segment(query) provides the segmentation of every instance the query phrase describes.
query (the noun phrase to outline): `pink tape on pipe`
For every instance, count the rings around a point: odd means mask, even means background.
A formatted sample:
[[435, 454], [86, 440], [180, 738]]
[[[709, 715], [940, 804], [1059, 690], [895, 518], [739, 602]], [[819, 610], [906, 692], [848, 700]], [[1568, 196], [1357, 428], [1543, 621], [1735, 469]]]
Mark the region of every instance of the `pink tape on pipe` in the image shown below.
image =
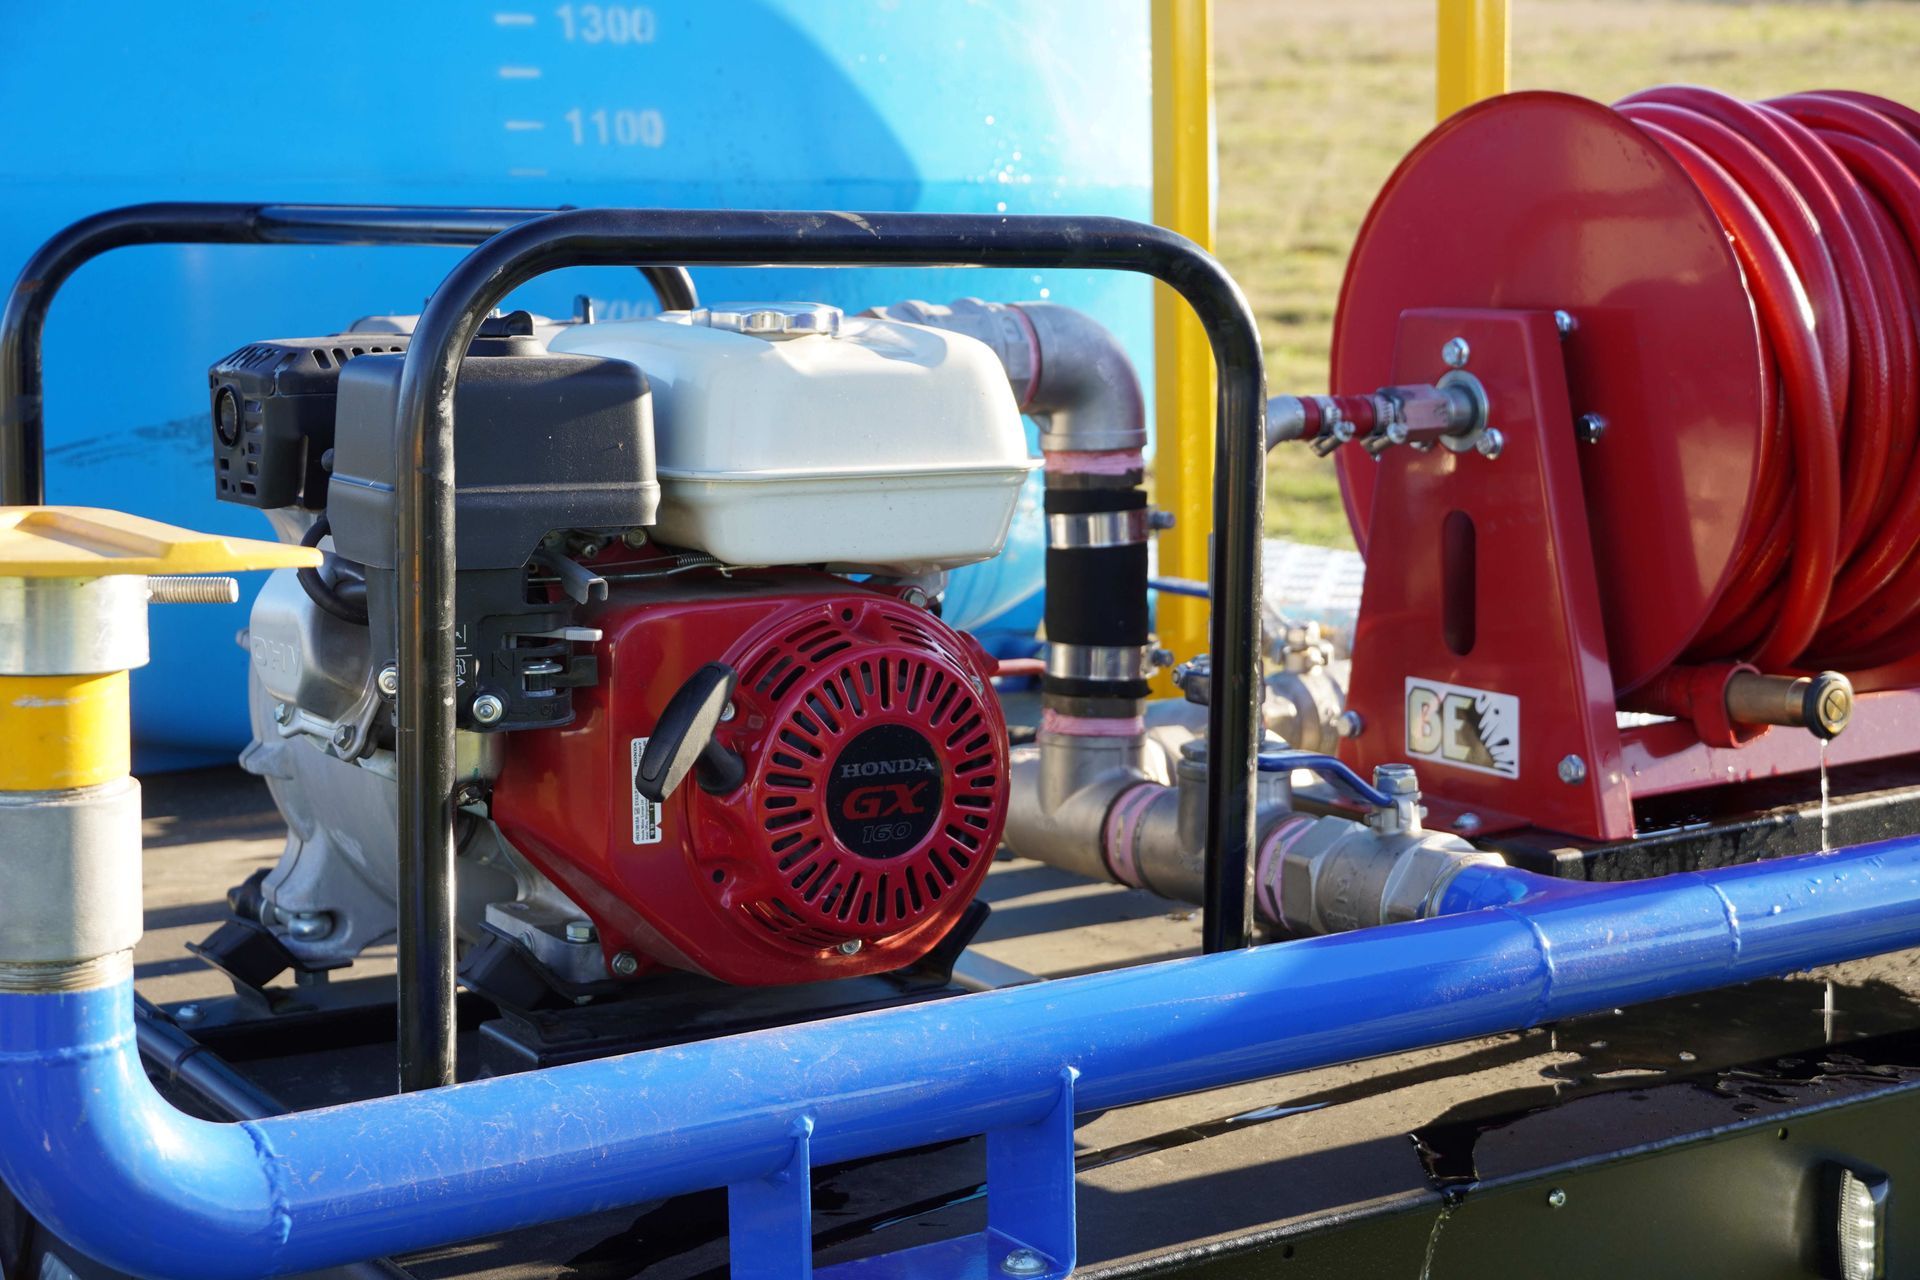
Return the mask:
[[1267, 909], [1269, 919], [1274, 922], [1282, 922], [1281, 863], [1285, 855], [1297, 841], [1313, 824], [1313, 818], [1297, 814], [1278, 824], [1261, 845], [1256, 861], [1256, 896], [1259, 903]]
[[1144, 733], [1144, 719], [1140, 717], [1099, 718], [1074, 716], [1043, 707], [1040, 731], [1046, 733], [1086, 737], [1130, 737]]
[[1103, 475], [1120, 475], [1144, 469], [1144, 456], [1141, 450], [1117, 450], [1113, 451], [1048, 451], [1044, 453], [1044, 470], [1049, 473], [1073, 473]]
[[1137, 863], [1135, 837], [1139, 821], [1162, 788], [1155, 783], [1143, 783], [1122, 794], [1110, 809], [1104, 833], [1103, 856], [1109, 870], [1117, 881], [1136, 888], [1145, 888]]

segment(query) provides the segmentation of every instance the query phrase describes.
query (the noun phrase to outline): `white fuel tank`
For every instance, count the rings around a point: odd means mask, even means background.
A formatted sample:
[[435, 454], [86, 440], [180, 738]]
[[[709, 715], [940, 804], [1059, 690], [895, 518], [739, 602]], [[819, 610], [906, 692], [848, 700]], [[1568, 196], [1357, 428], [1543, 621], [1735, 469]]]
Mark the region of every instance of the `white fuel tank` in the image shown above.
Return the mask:
[[665, 543], [700, 550], [736, 565], [812, 564], [900, 573], [957, 566], [990, 558], [1003, 546], [1022, 482], [1035, 465], [1003, 367], [987, 346], [970, 337], [901, 322], [845, 317], [834, 307], [812, 304], [739, 304], [634, 321], [575, 325], [552, 340], [552, 350], [625, 359], [641, 368], [651, 383], [661, 497], [656, 534]]

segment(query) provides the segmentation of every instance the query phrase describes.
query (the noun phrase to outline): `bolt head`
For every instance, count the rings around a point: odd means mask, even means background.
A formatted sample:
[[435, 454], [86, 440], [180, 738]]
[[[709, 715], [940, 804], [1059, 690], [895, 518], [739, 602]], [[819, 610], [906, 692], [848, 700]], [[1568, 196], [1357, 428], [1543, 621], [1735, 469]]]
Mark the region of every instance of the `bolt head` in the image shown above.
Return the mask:
[[1148, 527], [1152, 530], [1166, 530], [1175, 527], [1176, 521], [1175, 512], [1159, 509], [1149, 511], [1148, 520]]
[[631, 952], [623, 951], [615, 955], [611, 963], [612, 970], [618, 977], [631, 977], [638, 972], [640, 966], [637, 958]]
[[1000, 1268], [1004, 1274], [1027, 1277], [1043, 1275], [1048, 1267], [1047, 1259], [1036, 1251], [1028, 1248], [1018, 1248], [1008, 1253], [1001, 1261]]
[[1446, 342], [1442, 351], [1442, 358], [1448, 366], [1456, 369], [1466, 367], [1470, 356], [1470, 346], [1463, 337], [1454, 337]]
[[1155, 647], [1149, 653], [1149, 663], [1155, 670], [1162, 670], [1173, 666], [1175, 656], [1172, 651], [1163, 647]]
[[1557, 772], [1559, 779], [1567, 785], [1578, 785], [1586, 780], [1588, 772], [1586, 763], [1582, 757], [1576, 754], [1569, 754], [1558, 763]]
[[1504, 448], [1504, 434], [1496, 428], [1488, 427], [1481, 432], [1475, 444], [1475, 448], [1478, 453], [1489, 460], [1498, 458]]
[[1335, 726], [1338, 736], [1344, 739], [1358, 738], [1364, 732], [1365, 724], [1364, 717], [1357, 711], [1347, 710], [1338, 717]]
[[1819, 702], [1820, 719], [1823, 726], [1842, 725], [1851, 717], [1852, 699], [1850, 691], [1842, 688], [1831, 688], [1826, 690]]
[[185, 1023], [195, 1023], [202, 1019], [205, 1011], [197, 1004], [188, 1003], [178, 1006], [173, 1012], [173, 1017], [176, 1022]]
[[293, 709], [291, 705], [284, 702], [276, 703], [273, 712], [273, 718], [275, 723], [283, 726], [289, 724], [293, 717]]
[[1834, 738], [1847, 727], [1854, 709], [1854, 695], [1851, 683], [1845, 675], [1834, 671], [1821, 671], [1812, 678], [1803, 703], [1803, 713], [1807, 721], [1807, 728], [1823, 741]]
[[1572, 314], [1564, 310], [1554, 310], [1553, 315], [1554, 323], [1559, 334], [1564, 337], [1572, 333], [1577, 327], [1577, 321]]
[[595, 928], [590, 920], [572, 920], [565, 925], [565, 939], [571, 943], [589, 943], [595, 941]]
[[860, 939], [850, 939], [839, 944], [837, 948], [838, 952], [845, 956], [852, 956], [857, 954], [862, 950], [863, 944]]
[[498, 722], [503, 718], [506, 708], [504, 701], [496, 695], [488, 693], [477, 696], [472, 705], [472, 714], [475, 721], [484, 725], [490, 725]]
[[1606, 419], [1598, 414], [1588, 413], [1580, 416], [1576, 423], [1577, 438], [1584, 444], [1597, 444], [1604, 435], [1608, 425]]
[[1465, 834], [1470, 834], [1479, 830], [1482, 824], [1482, 820], [1477, 814], [1469, 812], [1460, 814], [1453, 824], [1456, 831]]
[[342, 725], [337, 727], [331, 738], [335, 746], [343, 749], [348, 747], [353, 743], [355, 736], [355, 729], [350, 725]]
[[1375, 766], [1373, 774], [1373, 781], [1375, 788], [1389, 795], [1409, 795], [1418, 793], [1418, 780], [1414, 767], [1404, 763], [1388, 763]]
[[626, 546], [637, 549], [646, 545], [648, 541], [648, 536], [644, 529], [628, 529], [621, 536], [621, 540]]
[[1567, 1201], [1567, 1194], [1563, 1189], [1555, 1187], [1548, 1193], [1547, 1202], [1550, 1207], [1557, 1209], [1563, 1207]]
[[399, 675], [396, 664], [388, 664], [382, 668], [378, 674], [376, 683], [378, 690], [383, 696], [391, 697], [397, 694], [399, 687]]

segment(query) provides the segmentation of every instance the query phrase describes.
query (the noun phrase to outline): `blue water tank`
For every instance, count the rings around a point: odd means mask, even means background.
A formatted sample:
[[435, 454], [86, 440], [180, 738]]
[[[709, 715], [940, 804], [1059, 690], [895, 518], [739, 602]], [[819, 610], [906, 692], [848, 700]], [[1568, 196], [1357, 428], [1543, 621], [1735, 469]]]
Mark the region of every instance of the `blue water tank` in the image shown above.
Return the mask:
[[[484, 0], [324, 6], [205, 0], [183, 8], [140, 0], [93, 0], [82, 12], [53, 4], [0, 6], [0, 85], [1, 273], [8, 274], [63, 224], [106, 207], [160, 199], [434, 204], [825, 208], [1149, 216], [1150, 204], [1148, 6], [1107, 0], [656, 0], [643, 4]], [[49, 317], [46, 360], [49, 501], [112, 506], [201, 529], [266, 536], [262, 515], [213, 501], [205, 367], [250, 339], [331, 332], [365, 313], [415, 311], [453, 263], [456, 250], [399, 248], [157, 247], [115, 251], [84, 269], [61, 292]], [[252, 583], [239, 606], [156, 609], [153, 663], [133, 680], [138, 767], [153, 769], [225, 760], [245, 741], [244, 657], [234, 638], [245, 624]], [[1124, 337], [1148, 373], [1150, 290], [1139, 277], [1074, 272], [733, 270], [696, 271], [702, 298], [783, 297], [825, 300], [850, 309], [911, 297], [1051, 298], [1095, 313]], [[1042, 549], [1037, 486], [1001, 559], [956, 574], [947, 616], [1005, 648], [1037, 625]], [[553, 274], [518, 293], [511, 304], [566, 315], [576, 294], [592, 295], [603, 319], [656, 309], [636, 272], [601, 269]]]

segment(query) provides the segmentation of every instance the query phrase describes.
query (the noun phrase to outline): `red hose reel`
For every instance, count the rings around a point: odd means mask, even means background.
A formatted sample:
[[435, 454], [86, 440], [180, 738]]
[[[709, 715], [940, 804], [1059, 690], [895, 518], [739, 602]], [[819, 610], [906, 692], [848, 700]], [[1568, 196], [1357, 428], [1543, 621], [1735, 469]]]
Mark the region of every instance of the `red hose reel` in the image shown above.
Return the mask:
[[1804, 731], [1724, 731], [1707, 717], [1619, 730], [1617, 708], [1685, 714], [1684, 702], [1743, 668], [1785, 675], [1836, 667], [1860, 690], [1900, 691], [1862, 702], [1833, 759], [1871, 758], [1920, 748], [1920, 570], [1920, 112], [1859, 93], [1812, 93], [1751, 105], [1705, 89], [1665, 87], [1609, 107], [1565, 95], [1527, 92], [1486, 102], [1445, 122], [1404, 160], [1371, 209], [1352, 256], [1335, 327], [1332, 387], [1345, 395], [1436, 381], [1454, 364], [1485, 386], [1497, 450], [1343, 450], [1339, 460], [1350, 520], [1369, 560], [1350, 702], [1366, 727], [1347, 752], [1358, 763], [1427, 758], [1440, 817], [1470, 811], [1469, 830], [1528, 823], [1604, 840], [1632, 833], [1632, 797], [1817, 766], [1820, 744]]

